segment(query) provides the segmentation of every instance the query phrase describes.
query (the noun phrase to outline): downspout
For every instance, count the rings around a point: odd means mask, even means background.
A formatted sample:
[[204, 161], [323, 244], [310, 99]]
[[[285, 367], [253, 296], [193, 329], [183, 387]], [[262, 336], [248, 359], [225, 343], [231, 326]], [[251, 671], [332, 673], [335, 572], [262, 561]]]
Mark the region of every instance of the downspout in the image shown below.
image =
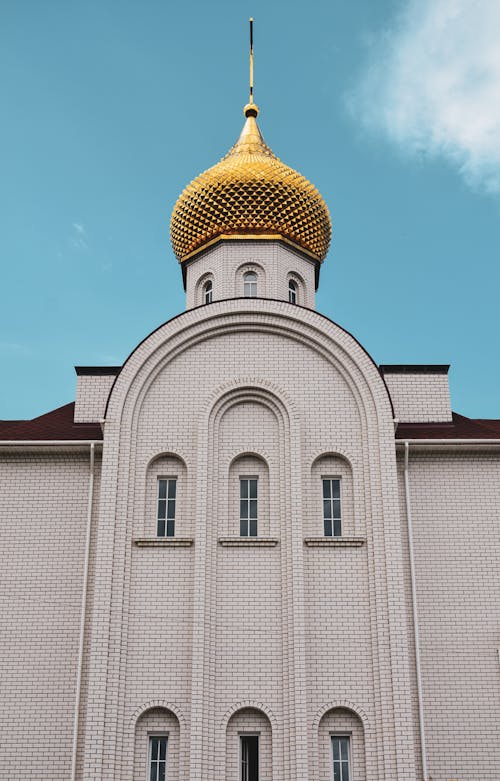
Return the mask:
[[81, 607], [80, 628], [75, 703], [71, 771], [70, 781], [76, 781], [76, 768], [79, 726], [79, 718], [84, 648], [84, 638], [87, 598], [88, 576], [90, 552], [92, 511], [94, 488], [94, 450], [95, 446], [93, 442], [90, 445], [90, 470], [88, 494], [86, 533]]
[[409, 547], [410, 570], [412, 599], [412, 606], [415, 646], [415, 657], [417, 684], [417, 688], [419, 719], [423, 781], [429, 781], [427, 766], [427, 758], [424, 717], [420, 649], [419, 625], [418, 618], [417, 599], [415, 569], [414, 559], [413, 534], [410, 497], [409, 474], [409, 442], [405, 440], [404, 469], [404, 478], [407, 524]]

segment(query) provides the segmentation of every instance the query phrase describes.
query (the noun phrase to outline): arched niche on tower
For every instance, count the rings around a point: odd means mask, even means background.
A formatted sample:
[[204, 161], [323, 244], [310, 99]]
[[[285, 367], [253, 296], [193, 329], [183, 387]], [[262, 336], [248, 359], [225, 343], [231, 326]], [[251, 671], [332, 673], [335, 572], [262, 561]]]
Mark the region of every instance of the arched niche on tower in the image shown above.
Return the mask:
[[[264, 298], [268, 297], [266, 273], [264, 265], [254, 260], [249, 260], [237, 266], [234, 277], [234, 297]], [[255, 279], [255, 295], [249, 295], [249, 291], [246, 288], [246, 280], [251, 277]]]
[[212, 270], [203, 272], [195, 284], [195, 289], [193, 306], [201, 306], [213, 302], [216, 298], [220, 298], [220, 291], [217, 291], [215, 277], [215, 276]]
[[294, 270], [290, 270], [286, 276], [286, 284], [283, 296], [284, 299], [291, 303], [303, 306], [310, 306], [309, 296], [307, 294], [305, 281], [301, 275]]

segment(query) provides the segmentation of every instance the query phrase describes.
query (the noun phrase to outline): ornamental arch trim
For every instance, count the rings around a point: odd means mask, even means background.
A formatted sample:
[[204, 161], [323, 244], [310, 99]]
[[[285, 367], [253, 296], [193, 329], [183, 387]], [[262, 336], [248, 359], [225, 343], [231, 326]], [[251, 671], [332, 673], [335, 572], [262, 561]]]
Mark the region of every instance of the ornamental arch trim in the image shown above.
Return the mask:
[[130, 724], [134, 727], [142, 716], [150, 710], [159, 708], [171, 711], [177, 717], [181, 729], [186, 726], [186, 722], [182, 712], [178, 705], [169, 701], [162, 699], [154, 699], [140, 705], [133, 713], [130, 718]]
[[232, 705], [226, 712], [220, 722], [220, 726], [222, 730], [225, 730], [232, 716], [242, 710], [249, 709], [257, 710], [264, 714], [268, 719], [271, 725], [273, 732], [277, 727], [277, 721], [275, 716], [270, 707], [258, 700], [244, 700]]
[[[392, 402], [383, 378], [372, 358], [353, 336], [332, 321], [317, 312], [295, 304], [292, 317], [288, 302], [269, 299], [236, 298], [214, 302], [209, 312], [204, 305], [184, 312], [158, 328], [142, 341], [127, 359], [115, 380], [109, 394], [105, 413], [107, 417], [116, 420], [122, 417], [128, 400], [135, 396], [135, 407], [143, 395], [144, 389], [171, 360], [191, 346], [210, 338], [243, 329], [258, 332], [283, 334], [288, 338], [308, 346], [322, 356], [339, 371], [356, 397], [358, 406], [365, 416], [368, 412], [367, 403], [369, 398], [378, 415], [382, 410], [380, 406], [382, 399], [375, 386], [383, 387], [384, 404], [388, 404], [393, 419]], [[169, 349], [165, 349], [167, 340], [173, 342]], [[163, 355], [154, 361], [154, 356], [163, 351]], [[161, 338], [167, 329], [171, 332]], [[137, 365], [134, 371], [134, 361]]]
[[370, 723], [368, 717], [365, 711], [361, 707], [349, 700], [338, 700], [321, 705], [321, 708], [316, 713], [313, 722], [313, 728], [316, 733], [323, 718], [326, 714], [333, 710], [342, 709], [346, 709], [352, 712], [358, 716], [362, 723], [365, 733], [370, 726]]

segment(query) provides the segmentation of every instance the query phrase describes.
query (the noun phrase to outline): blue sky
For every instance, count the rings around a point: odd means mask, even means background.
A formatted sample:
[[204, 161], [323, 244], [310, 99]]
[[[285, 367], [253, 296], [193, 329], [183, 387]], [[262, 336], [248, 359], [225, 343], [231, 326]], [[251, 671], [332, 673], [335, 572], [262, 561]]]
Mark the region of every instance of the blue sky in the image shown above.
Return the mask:
[[321, 276], [317, 308], [353, 333], [379, 363], [451, 363], [452, 408], [471, 417], [500, 417], [499, 307], [500, 257], [500, 10], [497, 0], [387, 0], [231, 1], [79, 0], [5, 0], [0, 9], [0, 86], [2, 95], [0, 205], [1, 209], [0, 418], [30, 418], [74, 399], [74, 364], [119, 364], [145, 335], [185, 307], [181, 273], [168, 242], [170, 210], [186, 182], [221, 158], [239, 134], [247, 91], [247, 19], [255, 16], [256, 91], [261, 131], [275, 153], [314, 182], [331, 208], [335, 237]]

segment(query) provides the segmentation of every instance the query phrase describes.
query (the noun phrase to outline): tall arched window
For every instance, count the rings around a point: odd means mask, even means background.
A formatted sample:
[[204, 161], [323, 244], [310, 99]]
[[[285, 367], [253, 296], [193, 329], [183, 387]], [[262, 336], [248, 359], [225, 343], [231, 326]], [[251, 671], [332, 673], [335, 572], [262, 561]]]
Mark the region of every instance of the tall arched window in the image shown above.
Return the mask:
[[247, 272], [244, 276], [244, 297], [257, 297], [257, 276], [255, 272]]
[[213, 284], [211, 280], [208, 280], [203, 287], [203, 300], [204, 304], [212, 303], [213, 297]]
[[294, 280], [290, 279], [288, 285], [288, 294], [289, 302], [293, 304], [297, 304], [297, 284]]

